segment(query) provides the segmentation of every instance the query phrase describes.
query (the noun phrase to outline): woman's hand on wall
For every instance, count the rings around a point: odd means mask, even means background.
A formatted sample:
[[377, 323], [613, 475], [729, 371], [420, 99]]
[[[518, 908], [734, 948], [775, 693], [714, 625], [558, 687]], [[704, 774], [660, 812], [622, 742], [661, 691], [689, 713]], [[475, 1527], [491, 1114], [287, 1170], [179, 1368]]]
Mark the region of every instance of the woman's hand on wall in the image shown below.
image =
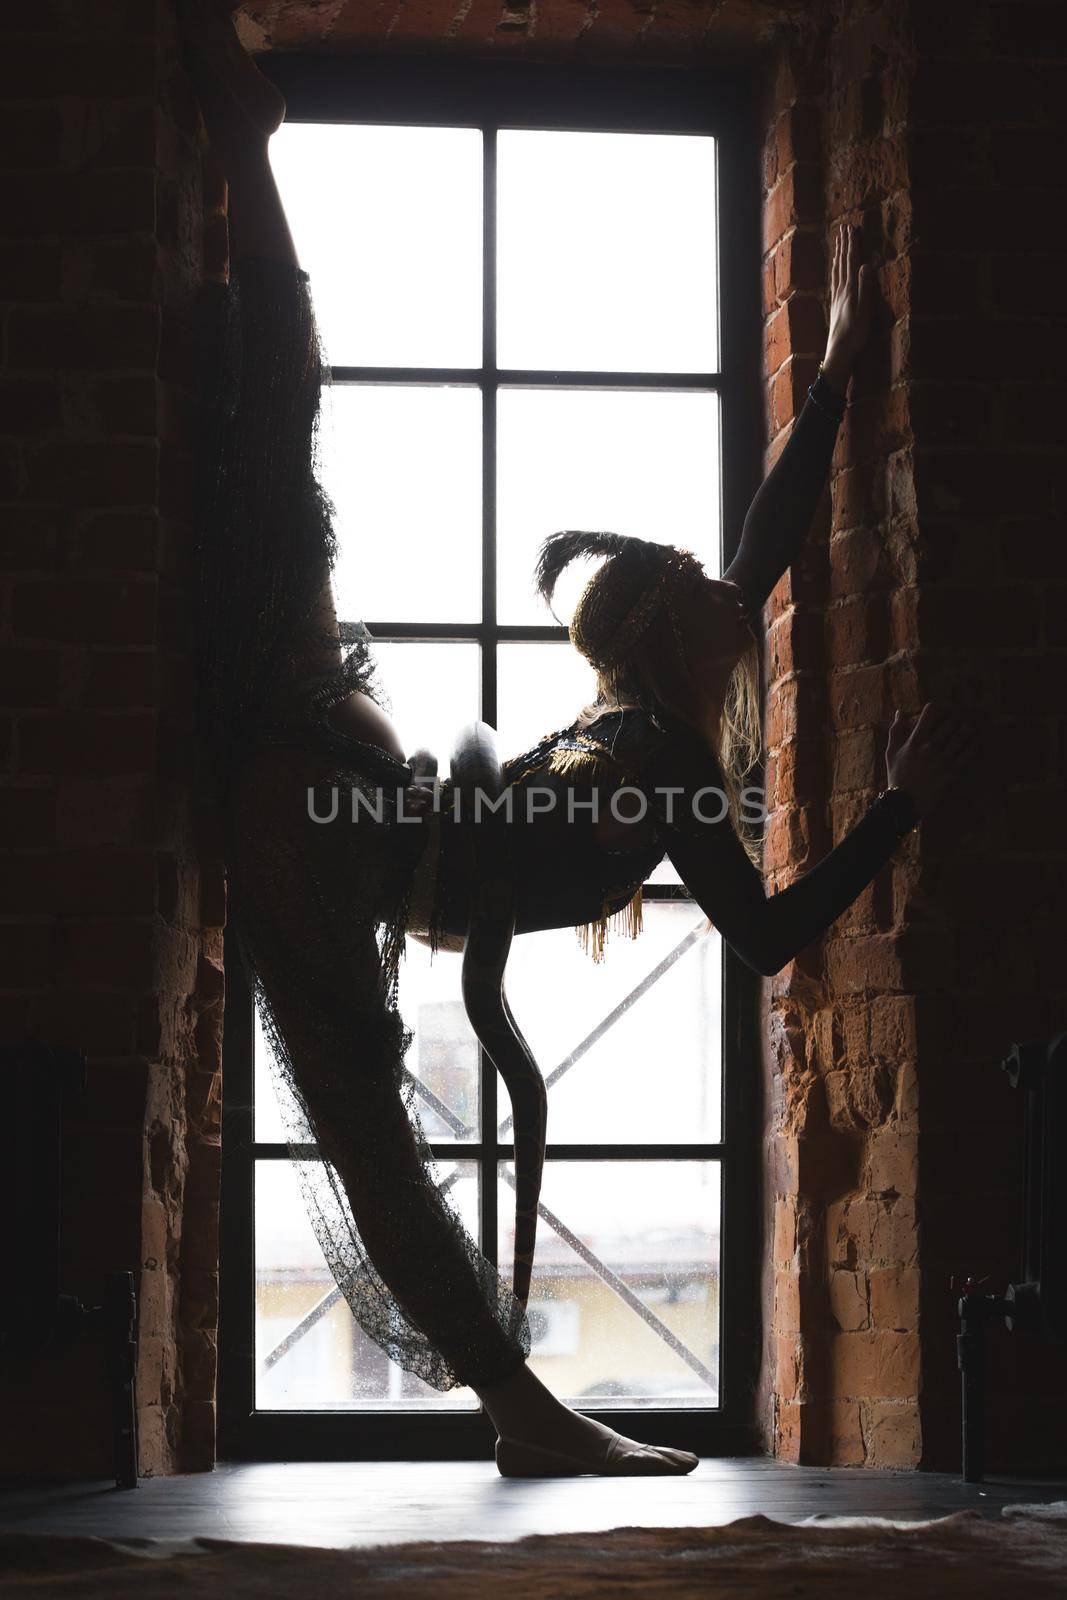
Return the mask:
[[927, 701], [909, 732], [898, 708], [890, 729], [886, 753], [887, 782], [908, 791], [923, 817], [936, 808], [974, 776], [981, 747], [980, 729], [974, 713], [949, 709]]
[[839, 228], [835, 242], [830, 279], [829, 333], [823, 365], [830, 383], [843, 394], [847, 388], [849, 377], [856, 357], [869, 340], [873, 326], [876, 289], [875, 269], [872, 263], [860, 263], [859, 227], [849, 225]]

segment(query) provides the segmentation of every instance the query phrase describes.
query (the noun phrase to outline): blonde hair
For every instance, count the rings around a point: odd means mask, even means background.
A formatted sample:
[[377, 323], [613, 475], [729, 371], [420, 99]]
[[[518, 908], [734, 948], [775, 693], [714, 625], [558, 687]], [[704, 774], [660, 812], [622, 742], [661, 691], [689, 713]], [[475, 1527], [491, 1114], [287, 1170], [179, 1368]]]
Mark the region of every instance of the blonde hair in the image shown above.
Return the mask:
[[[692, 580], [704, 571], [692, 553], [635, 536], [602, 531], [562, 530], [547, 537], [541, 545], [535, 572], [535, 586], [549, 607], [561, 572], [578, 558], [607, 557], [586, 585], [570, 624], [570, 639], [597, 671], [597, 699], [579, 713], [578, 727], [583, 728], [606, 710], [638, 706], [653, 714], [686, 694], [685, 642], [674, 607], [692, 592]], [[758, 641], [753, 634], [737, 660], [728, 679], [713, 741], [723, 778], [730, 821], [751, 862], [760, 869], [763, 831], [742, 815], [742, 789], [762, 750]]]
[[752, 636], [735, 666], [728, 681], [718, 728], [718, 752], [729, 799], [729, 816], [752, 864], [759, 869], [762, 861], [762, 824], [756, 825], [741, 815], [741, 795], [746, 779], [760, 757], [762, 746], [761, 705], [759, 687], [759, 652], [757, 640]]
[[[760, 870], [762, 859], [762, 827], [742, 814], [742, 793], [747, 777], [759, 759], [762, 748], [762, 725], [759, 683], [759, 646], [754, 635], [736, 662], [728, 680], [716, 731], [715, 750], [722, 771], [730, 821], [752, 864]], [[631, 660], [597, 673], [597, 698], [580, 711], [577, 725], [584, 728], [607, 710], [642, 707], [649, 710], [649, 692], [643, 692], [638, 665]]]

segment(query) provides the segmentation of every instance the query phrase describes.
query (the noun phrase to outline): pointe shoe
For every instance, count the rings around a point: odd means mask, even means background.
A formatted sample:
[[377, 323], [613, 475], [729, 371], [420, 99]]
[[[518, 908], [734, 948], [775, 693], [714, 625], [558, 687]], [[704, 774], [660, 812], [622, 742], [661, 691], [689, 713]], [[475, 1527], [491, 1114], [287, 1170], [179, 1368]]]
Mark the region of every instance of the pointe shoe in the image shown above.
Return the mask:
[[604, 1456], [598, 1465], [585, 1458], [501, 1436], [497, 1440], [495, 1450], [496, 1463], [501, 1477], [570, 1476], [588, 1474], [603, 1476], [625, 1476], [682, 1475], [694, 1469], [700, 1459], [689, 1452], [672, 1450], [662, 1452], [652, 1446], [630, 1448], [617, 1433], [609, 1441]]

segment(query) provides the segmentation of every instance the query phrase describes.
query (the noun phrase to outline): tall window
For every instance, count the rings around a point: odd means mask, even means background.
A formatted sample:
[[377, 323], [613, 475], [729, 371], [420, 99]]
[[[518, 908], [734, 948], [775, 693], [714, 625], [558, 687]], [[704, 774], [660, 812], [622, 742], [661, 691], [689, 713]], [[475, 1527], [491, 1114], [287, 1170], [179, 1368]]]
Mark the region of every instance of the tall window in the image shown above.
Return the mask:
[[[727, 463], [729, 385], [720, 330], [746, 307], [731, 304], [721, 242], [724, 136], [713, 128], [582, 124], [543, 97], [472, 115], [418, 115], [417, 86], [391, 114], [325, 113], [319, 95], [313, 121], [289, 87], [289, 118], [271, 144], [271, 159], [306, 269], [332, 377], [321, 432], [323, 481], [335, 507], [341, 556], [333, 579], [339, 617], [370, 625], [383, 684], [405, 750], [429, 745], [444, 770], [457, 728], [477, 715], [496, 726], [502, 754], [512, 757], [571, 720], [595, 692], [592, 674], [531, 588], [538, 542], [558, 528], [610, 529], [687, 546], [716, 574], [724, 561], [724, 504], [736, 498]], [[705, 1449], [715, 1419], [743, 1420], [742, 1373], [724, 1394], [725, 1316], [751, 1323], [741, 1267], [735, 1296], [722, 1245], [745, 1185], [731, 1166], [753, 1157], [730, 1077], [745, 1070], [726, 1013], [739, 1010], [722, 944], [666, 865], [645, 888], [644, 933], [610, 940], [603, 964], [593, 965], [570, 928], [517, 938], [508, 964], [508, 998], [549, 1083], [548, 1147], [530, 1312], [533, 1367], [559, 1396], [594, 1413], [686, 1412]], [[257, 1021], [252, 1024], [252, 1142], [226, 1189], [253, 1224], [242, 1232], [251, 1306], [235, 1315], [251, 1336], [243, 1392], [253, 1415], [291, 1423], [340, 1409], [364, 1419], [368, 1454], [389, 1416], [406, 1413], [419, 1438], [452, 1449], [479, 1406], [469, 1389], [439, 1393], [391, 1363], [356, 1324], [315, 1243], [283, 1139]], [[460, 956], [410, 944], [401, 971], [400, 1008], [415, 1037], [408, 1059], [441, 1181], [484, 1251], [511, 1272], [513, 1208], [510, 1105], [467, 1024], [460, 995]], [[554, 604], [563, 624], [587, 571], [564, 579]]]

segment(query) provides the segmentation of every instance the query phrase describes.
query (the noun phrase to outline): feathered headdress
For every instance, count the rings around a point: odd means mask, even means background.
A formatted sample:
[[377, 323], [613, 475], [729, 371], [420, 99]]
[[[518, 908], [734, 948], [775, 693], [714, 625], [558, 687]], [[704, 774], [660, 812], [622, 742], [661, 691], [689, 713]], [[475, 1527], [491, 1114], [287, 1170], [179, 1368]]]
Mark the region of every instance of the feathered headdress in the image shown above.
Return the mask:
[[549, 604], [562, 571], [577, 558], [608, 557], [587, 583], [574, 610], [569, 630], [571, 641], [599, 672], [617, 665], [677, 590], [677, 586], [705, 573], [698, 559], [689, 551], [632, 536], [608, 532], [566, 530], [547, 536], [540, 549], [534, 577], [537, 590]]

